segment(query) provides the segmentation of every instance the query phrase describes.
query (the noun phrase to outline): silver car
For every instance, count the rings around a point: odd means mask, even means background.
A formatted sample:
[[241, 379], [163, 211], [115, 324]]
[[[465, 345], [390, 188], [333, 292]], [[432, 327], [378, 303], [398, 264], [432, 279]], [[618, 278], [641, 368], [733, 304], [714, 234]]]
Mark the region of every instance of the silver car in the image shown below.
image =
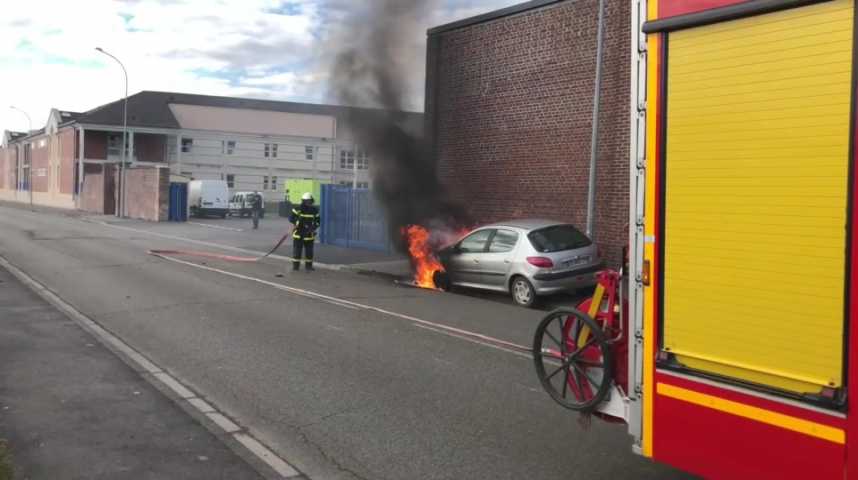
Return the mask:
[[447, 273], [435, 277], [436, 285], [445, 290], [453, 286], [469, 287], [509, 293], [518, 305], [529, 307], [534, 305], [538, 297], [593, 286], [595, 282], [595, 273], [602, 269], [604, 265], [593, 242], [573, 225], [554, 221], [529, 219], [505, 222], [484, 226], [473, 231], [456, 243], [442, 250], [438, 255]]

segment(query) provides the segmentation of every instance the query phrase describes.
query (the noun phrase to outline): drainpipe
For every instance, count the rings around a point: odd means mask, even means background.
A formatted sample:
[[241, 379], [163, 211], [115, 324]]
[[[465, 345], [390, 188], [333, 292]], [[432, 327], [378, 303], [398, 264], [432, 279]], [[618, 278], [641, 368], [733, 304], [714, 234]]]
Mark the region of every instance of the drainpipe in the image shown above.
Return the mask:
[[591, 151], [588, 193], [586, 231], [588, 236], [593, 240], [595, 236], [594, 227], [596, 172], [598, 145], [600, 105], [601, 90], [604, 23], [604, 0], [599, 0], [598, 5], [598, 18], [595, 83], [592, 124]]

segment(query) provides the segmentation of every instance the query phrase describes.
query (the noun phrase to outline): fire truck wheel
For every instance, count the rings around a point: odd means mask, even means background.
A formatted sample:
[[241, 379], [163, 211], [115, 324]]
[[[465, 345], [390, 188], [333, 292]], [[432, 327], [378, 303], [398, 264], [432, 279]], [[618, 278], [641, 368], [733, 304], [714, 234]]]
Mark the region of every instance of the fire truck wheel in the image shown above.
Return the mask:
[[602, 403], [608, 394], [613, 380], [614, 364], [613, 349], [599, 324], [588, 315], [578, 310], [570, 308], [556, 310], [547, 315], [540, 323], [534, 336], [533, 355], [537, 375], [543, 387], [556, 402], [565, 408], [586, 413], [593, 411]]
[[532, 285], [525, 277], [518, 276], [512, 279], [510, 287], [510, 291], [512, 298], [517, 305], [529, 308], [535, 307], [537, 303], [537, 297], [535, 289]]

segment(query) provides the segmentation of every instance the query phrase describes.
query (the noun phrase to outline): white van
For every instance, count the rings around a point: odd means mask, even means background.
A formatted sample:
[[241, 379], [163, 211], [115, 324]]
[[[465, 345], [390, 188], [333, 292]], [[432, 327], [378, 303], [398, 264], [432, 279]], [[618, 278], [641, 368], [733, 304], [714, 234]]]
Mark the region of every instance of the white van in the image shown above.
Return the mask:
[[188, 183], [188, 202], [191, 215], [199, 217], [212, 216], [217, 216], [221, 218], [225, 218], [229, 211], [229, 189], [226, 181], [218, 180], [194, 180]]
[[255, 195], [262, 197], [262, 210], [259, 217], [264, 218], [265, 208], [265, 203], [264, 194], [261, 192], [235, 192], [230, 200], [229, 207], [229, 215], [243, 217], [252, 215], [252, 196]]

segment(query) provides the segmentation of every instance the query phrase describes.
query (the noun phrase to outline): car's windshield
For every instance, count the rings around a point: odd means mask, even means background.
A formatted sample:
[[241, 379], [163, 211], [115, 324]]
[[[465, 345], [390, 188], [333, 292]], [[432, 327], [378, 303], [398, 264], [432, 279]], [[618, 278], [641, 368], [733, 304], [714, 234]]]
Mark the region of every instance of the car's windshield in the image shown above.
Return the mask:
[[542, 253], [548, 253], [575, 249], [589, 246], [593, 243], [587, 236], [571, 225], [556, 225], [531, 232], [528, 236], [531, 243], [536, 250]]

